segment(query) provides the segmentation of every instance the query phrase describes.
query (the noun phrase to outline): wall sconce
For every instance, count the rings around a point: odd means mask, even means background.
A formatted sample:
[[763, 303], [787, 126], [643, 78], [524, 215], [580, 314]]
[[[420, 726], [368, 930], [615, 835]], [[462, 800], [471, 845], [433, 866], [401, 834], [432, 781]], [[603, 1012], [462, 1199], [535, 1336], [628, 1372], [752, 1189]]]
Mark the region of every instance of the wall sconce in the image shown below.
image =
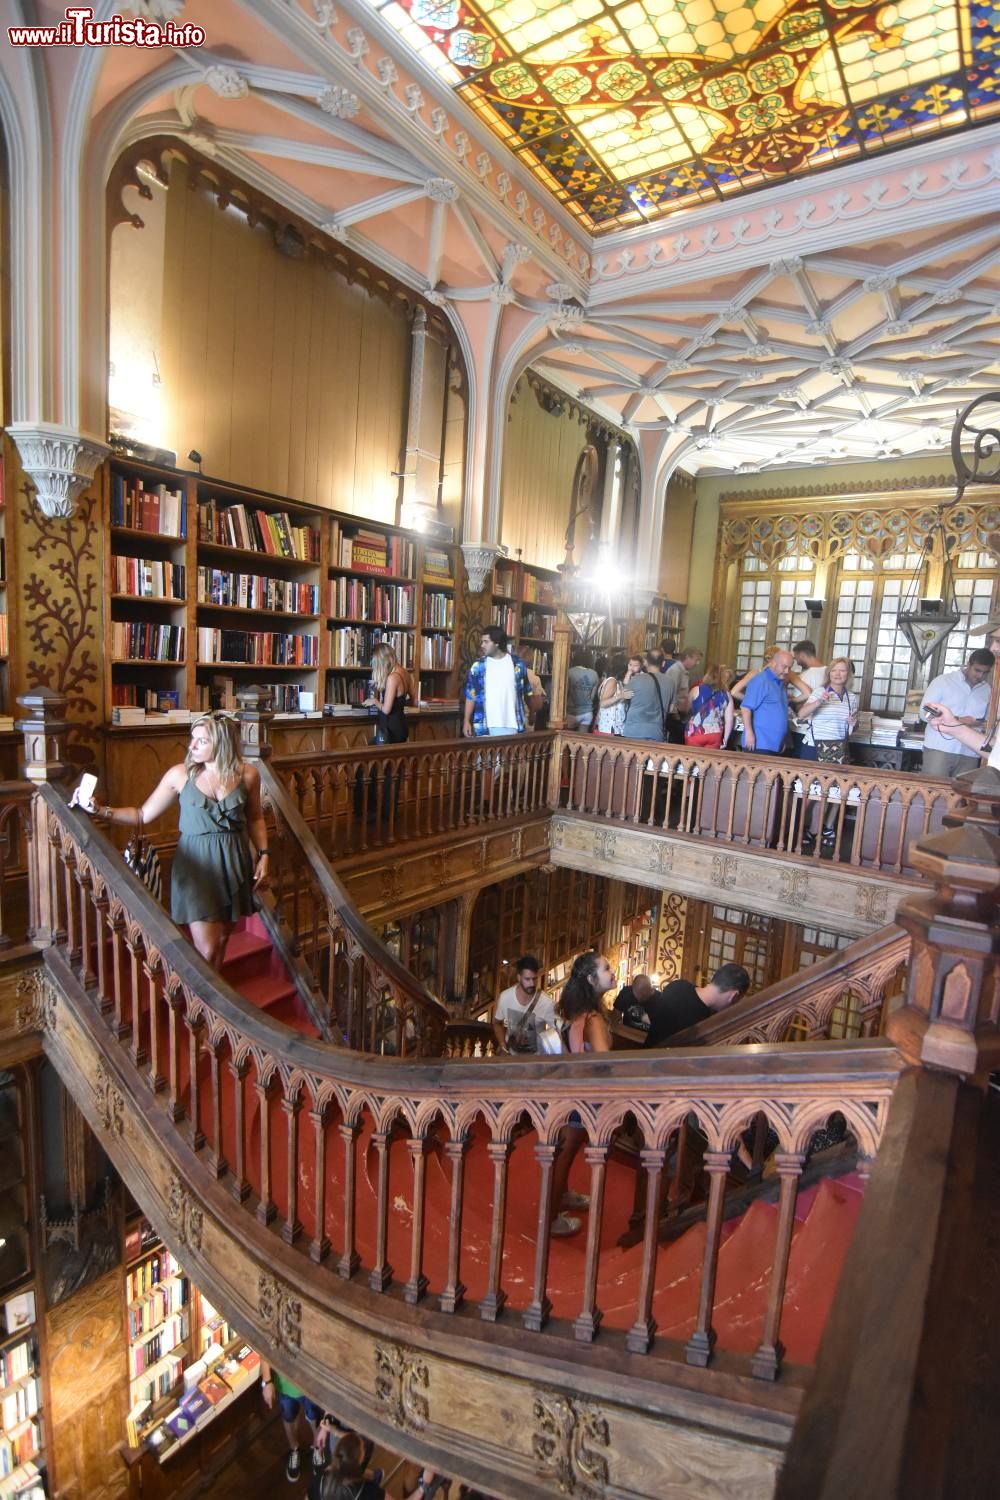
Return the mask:
[[825, 604], [825, 600], [821, 598], [808, 598], [804, 600], [805, 608], [810, 619], [819, 620], [822, 616]]

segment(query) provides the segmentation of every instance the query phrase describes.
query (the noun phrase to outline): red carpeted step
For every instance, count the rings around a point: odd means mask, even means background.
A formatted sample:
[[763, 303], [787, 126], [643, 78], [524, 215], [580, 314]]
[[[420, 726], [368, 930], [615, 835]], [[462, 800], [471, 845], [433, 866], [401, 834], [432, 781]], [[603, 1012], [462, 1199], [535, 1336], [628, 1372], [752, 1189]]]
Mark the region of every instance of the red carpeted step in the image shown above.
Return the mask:
[[241, 921], [228, 941], [222, 973], [224, 977], [241, 996], [277, 1020], [302, 1033], [316, 1037], [318, 1033], [279, 954], [272, 944], [262, 919], [255, 915]]

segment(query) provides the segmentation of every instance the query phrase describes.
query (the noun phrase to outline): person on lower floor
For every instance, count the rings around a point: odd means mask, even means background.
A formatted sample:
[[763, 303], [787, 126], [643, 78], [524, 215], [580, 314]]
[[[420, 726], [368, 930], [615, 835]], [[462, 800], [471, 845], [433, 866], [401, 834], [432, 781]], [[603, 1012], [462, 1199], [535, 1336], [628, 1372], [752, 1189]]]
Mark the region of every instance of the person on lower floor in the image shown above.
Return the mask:
[[473, 662], [466, 681], [463, 727], [464, 737], [515, 735], [526, 731], [528, 710], [535, 706], [525, 663], [521, 658], [508, 650], [509, 638], [500, 626], [491, 625], [484, 629], [480, 641], [480, 658]]
[[630, 983], [622, 987], [614, 1002], [614, 1010], [624, 1024], [645, 1030], [649, 1023], [648, 1011], [658, 995], [649, 976], [642, 972], [634, 976]]
[[632, 694], [626, 713], [624, 732], [627, 738], [663, 742], [663, 721], [662, 700], [660, 690], [652, 675], [646, 670], [642, 657], [637, 655], [629, 658], [623, 684]]
[[556, 1015], [553, 1001], [540, 990], [540, 961], [533, 955], [527, 954], [519, 957], [516, 963], [516, 983], [503, 991], [497, 999], [492, 1022], [497, 1050], [521, 1054], [529, 1054], [538, 1052], [538, 1035], [542, 1027], [556, 1027]]
[[684, 979], [673, 981], [663, 989], [649, 1007], [650, 1025], [644, 1045], [648, 1047], [661, 1047], [672, 1037], [727, 1007], [746, 993], [750, 984], [750, 976], [742, 966], [730, 962], [720, 967], [707, 984], [699, 987]]
[[594, 730], [597, 734], [619, 736], [624, 734], [627, 709], [633, 693], [624, 683], [628, 660], [620, 653], [613, 657], [601, 682], [596, 703], [596, 719]]
[[[567, 1051], [572, 1054], [611, 1051], [611, 1031], [604, 1013], [604, 997], [615, 985], [615, 975], [606, 958], [591, 950], [577, 957], [560, 996], [558, 1014], [563, 1024]], [[553, 1215], [550, 1232], [555, 1237], [566, 1237], [578, 1233], [583, 1220], [565, 1210], [589, 1208], [589, 1196], [568, 1190], [568, 1180], [572, 1163], [588, 1137], [575, 1110], [559, 1136], [559, 1148], [553, 1168], [552, 1193]]]
[[743, 750], [762, 755], [781, 755], [788, 735], [788, 698], [786, 681], [794, 659], [789, 651], [779, 649], [773, 653], [766, 667], [752, 678], [745, 689], [740, 711], [743, 724]]
[[591, 663], [590, 654], [584, 647], [576, 646], [571, 653], [571, 663], [567, 678], [566, 723], [567, 729], [583, 732], [591, 728], [594, 712], [594, 698], [599, 684], [598, 675]]
[[[824, 669], [824, 682], [798, 711], [799, 717], [806, 725], [799, 757], [826, 765], [844, 765], [848, 760], [849, 737], [857, 721], [858, 697], [851, 690], [853, 675], [850, 661], [845, 658], [836, 658]], [[823, 844], [833, 846], [836, 840], [837, 803], [828, 803], [824, 817]], [[816, 804], [813, 798], [808, 816], [810, 826], [803, 831], [802, 846], [807, 850], [815, 847], [816, 835]]]
[[[303, 1394], [293, 1382], [273, 1369], [263, 1357], [260, 1364], [263, 1400], [268, 1410], [273, 1410], [276, 1400], [290, 1450], [286, 1462], [286, 1476], [290, 1482], [295, 1482], [300, 1476], [302, 1465], [302, 1447], [312, 1450], [323, 1409]], [[310, 1433], [303, 1443], [302, 1421]]]
[[735, 714], [734, 702], [723, 680], [724, 667], [712, 665], [706, 668], [701, 681], [690, 694], [689, 713], [685, 726], [685, 743], [694, 748], [719, 749], [727, 745], [733, 730]]
[[966, 745], [941, 733], [933, 715], [926, 713], [929, 705], [942, 706], [948, 709], [955, 722], [975, 730], [984, 728], [990, 704], [990, 675], [993, 669], [994, 659], [991, 651], [981, 648], [971, 652], [962, 670], [940, 674], [927, 685], [921, 704], [921, 712], [926, 721], [923, 746], [922, 769], [924, 774], [946, 780], [969, 769], [975, 758], [975, 752]]

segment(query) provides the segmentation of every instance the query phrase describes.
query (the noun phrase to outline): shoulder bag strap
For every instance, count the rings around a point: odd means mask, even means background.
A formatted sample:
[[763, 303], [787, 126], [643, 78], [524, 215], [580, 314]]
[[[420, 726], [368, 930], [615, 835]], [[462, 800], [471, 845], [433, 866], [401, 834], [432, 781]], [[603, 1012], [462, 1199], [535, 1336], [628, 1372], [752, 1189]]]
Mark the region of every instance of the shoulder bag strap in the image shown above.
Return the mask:
[[519, 1031], [523, 1029], [527, 1021], [532, 1014], [541, 996], [541, 991], [537, 990], [531, 1002], [525, 1011], [519, 1017], [515, 1025], [509, 1029]]

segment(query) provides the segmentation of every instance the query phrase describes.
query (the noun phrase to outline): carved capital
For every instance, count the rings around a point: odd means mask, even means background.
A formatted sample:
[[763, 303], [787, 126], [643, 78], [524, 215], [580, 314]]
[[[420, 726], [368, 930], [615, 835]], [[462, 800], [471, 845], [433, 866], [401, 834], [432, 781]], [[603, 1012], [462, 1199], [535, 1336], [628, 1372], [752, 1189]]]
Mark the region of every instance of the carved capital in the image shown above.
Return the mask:
[[197, 1252], [201, 1250], [204, 1223], [203, 1211], [179, 1176], [173, 1172], [169, 1180], [166, 1201], [167, 1216], [175, 1230], [181, 1243]]
[[398, 1345], [376, 1343], [374, 1350], [375, 1364], [375, 1391], [376, 1401], [382, 1413], [397, 1427], [411, 1431], [421, 1431], [429, 1421], [429, 1371], [425, 1360], [413, 1351]]
[[44, 1031], [54, 1031], [56, 1027], [56, 991], [44, 969], [39, 966], [26, 971], [18, 978], [15, 989], [15, 995], [20, 1002], [15, 1010], [15, 1030], [20, 1034]]
[[262, 1272], [259, 1276], [258, 1285], [257, 1311], [273, 1343], [280, 1349], [298, 1350], [301, 1346], [301, 1303], [290, 1295], [288, 1288], [275, 1277]]
[[501, 553], [500, 547], [492, 543], [462, 543], [462, 549], [470, 591], [477, 593], [482, 593], [487, 578], [491, 572], [496, 559]]
[[587, 1500], [597, 1500], [606, 1494], [609, 1483], [610, 1434], [608, 1421], [599, 1408], [588, 1403], [545, 1392], [536, 1392], [533, 1407], [535, 1429], [532, 1439], [532, 1451], [539, 1477], [550, 1482], [553, 1492]]
[[44, 515], [50, 518], [68, 518], [74, 514], [81, 497], [92, 482], [97, 467], [109, 450], [104, 442], [49, 423], [23, 423], [11, 423], [8, 430], [18, 448], [23, 468], [35, 485], [37, 503]]

